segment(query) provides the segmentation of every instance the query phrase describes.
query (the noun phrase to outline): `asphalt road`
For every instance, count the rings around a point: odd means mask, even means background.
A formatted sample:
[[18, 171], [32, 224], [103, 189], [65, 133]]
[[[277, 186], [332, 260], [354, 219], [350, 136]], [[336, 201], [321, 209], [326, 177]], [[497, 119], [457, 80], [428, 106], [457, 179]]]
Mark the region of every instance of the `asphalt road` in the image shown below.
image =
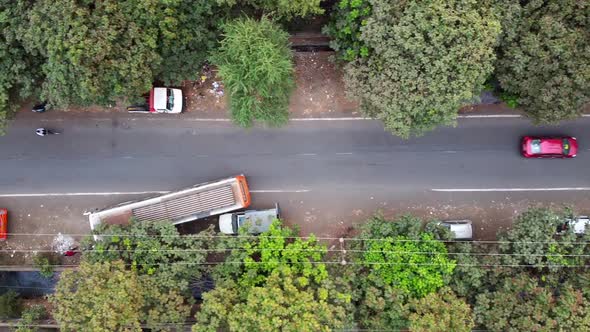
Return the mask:
[[[590, 188], [590, 174], [588, 170], [590, 133], [584, 129], [590, 125], [590, 117], [555, 127], [535, 127], [524, 119], [460, 119], [457, 128], [441, 128], [420, 138], [402, 140], [388, 134], [377, 121], [339, 121], [295, 122], [282, 129], [239, 129], [226, 122], [205, 122], [167, 117], [152, 119], [118, 116], [114, 118], [92, 119], [68, 116], [67, 120], [56, 120], [56, 113], [22, 115], [9, 126], [7, 135], [0, 137], [0, 206], [10, 208], [9, 240], [2, 247], [27, 251], [3, 257], [11, 264], [22, 263], [33, 250], [49, 247], [56, 233], [74, 234], [77, 239], [91, 230], [82, 212], [150, 195], [144, 192], [172, 190], [240, 173], [246, 174], [253, 193], [253, 208], [266, 208], [279, 201], [286, 223], [299, 226], [303, 234], [313, 233], [321, 237], [346, 236], [355, 223], [361, 223], [377, 211], [389, 216], [410, 213], [424, 218], [449, 219], [472, 219], [476, 225], [475, 238], [494, 239], [497, 230], [509, 227], [514, 217], [532, 205], [571, 204], [581, 213], [590, 213], [590, 190], [461, 192], [454, 189], [523, 189]], [[571, 160], [526, 160], [519, 155], [519, 137], [529, 134], [564, 134], [577, 136], [580, 144], [578, 158]], [[38, 126], [61, 130], [61, 135], [38, 137], [33, 133]], [[188, 232], [206, 227], [204, 220], [182, 225]], [[452, 189], [443, 193], [432, 189]]]
[[[283, 190], [288, 192], [302, 190], [325, 193], [390, 194], [397, 195], [429, 192], [433, 189], [540, 188], [590, 187], [590, 173], [587, 169], [590, 159], [588, 148], [590, 118], [585, 118], [556, 127], [535, 127], [524, 119], [461, 119], [456, 128], [441, 128], [422, 137], [405, 140], [394, 137], [383, 130], [379, 123], [371, 121], [298, 122], [281, 129], [238, 129], [228, 123], [206, 123], [178, 120], [115, 119], [42, 122], [29, 118], [14, 122], [0, 141], [2, 168], [0, 175], [0, 194], [118, 192], [152, 191], [169, 190], [240, 173], [246, 174], [253, 190]], [[576, 136], [580, 144], [579, 156], [572, 160], [542, 160], [524, 159], [519, 154], [519, 139], [526, 134], [566, 134]], [[34, 134], [34, 129], [41, 126], [62, 130], [62, 135], [39, 137]]]

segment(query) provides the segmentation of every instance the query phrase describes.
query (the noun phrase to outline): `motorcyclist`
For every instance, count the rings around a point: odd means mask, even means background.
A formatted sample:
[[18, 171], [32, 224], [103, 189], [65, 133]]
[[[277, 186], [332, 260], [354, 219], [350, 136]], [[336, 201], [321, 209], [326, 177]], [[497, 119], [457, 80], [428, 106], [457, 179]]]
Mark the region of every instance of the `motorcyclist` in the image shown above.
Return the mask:
[[39, 128], [37, 129], [36, 130], [36, 134], [40, 136], [45, 136], [49, 134], [49, 131], [47, 129], [43, 128]]

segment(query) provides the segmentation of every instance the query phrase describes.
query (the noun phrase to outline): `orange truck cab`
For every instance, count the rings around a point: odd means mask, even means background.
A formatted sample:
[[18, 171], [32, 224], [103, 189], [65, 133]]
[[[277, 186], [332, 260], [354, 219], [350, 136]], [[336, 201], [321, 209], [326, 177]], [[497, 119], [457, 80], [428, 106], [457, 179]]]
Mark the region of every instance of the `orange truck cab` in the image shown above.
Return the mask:
[[0, 241], [2, 241], [6, 240], [8, 231], [7, 228], [8, 218], [8, 214], [7, 209], [3, 208], [0, 208]]

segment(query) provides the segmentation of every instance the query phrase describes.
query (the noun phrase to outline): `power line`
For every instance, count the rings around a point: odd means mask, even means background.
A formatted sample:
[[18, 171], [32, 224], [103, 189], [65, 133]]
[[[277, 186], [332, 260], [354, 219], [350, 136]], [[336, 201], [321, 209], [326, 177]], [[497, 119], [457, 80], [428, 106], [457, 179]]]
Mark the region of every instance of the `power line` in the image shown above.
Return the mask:
[[[484, 244], [510, 244], [514, 243], [525, 244], [552, 244], [583, 245], [590, 244], [590, 241], [517, 241], [495, 240], [441, 240], [435, 239], [431, 240], [417, 239], [396, 239], [392, 237], [388, 238], [372, 238], [342, 237], [330, 237], [306, 236], [276, 236], [262, 235], [266, 238], [297, 239], [306, 240], [313, 239], [319, 241], [326, 240], [333, 241], [343, 239], [346, 241], [381, 241], [404, 242], [434, 242], [457, 243]], [[55, 236], [59, 235], [75, 237], [91, 236], [106, 237], [143, 238], [183, 238], [206, 239], [227, 239], [260, 238], [260, 235], [203, 235], [199, 234], [179, 235], [146, 235], [124, 234], [103, 234], [81, 233], [72, 233], [68, 234], [62, 233], [10, 233], [9, 236]]]
[[[343, 249], [301, 248], [259, 248], [255, 249], [241, 248], [211, 249], [159, 249], [155, 250], [151, 249], [94, 249], [70, 250], [75, 253], [79, 253], [83, 254], [89, 252], [135, 252], [139, 253], [150, 252], [167, 252], [171, 253], [180, 252], [216, 252], [239, 251], [251, 251], [255, 252], [262, 251], [295, 252], [343, 253], [368, 253], [399, 254], [403, 255], [407, 254], [414, 255], [442, 254], [446, 255], [485, 256], [521, 256], [544, 257], [590, 257], [590, 254], [555, 254], [549, 253], [545, 254], [523, 253], [504, 253], [450, 252], [424, 251], [404, 251], [382, 250]], [[8, 249], [1, 249], [0, 253], [22, 253], [55, 252], [54, 250], [42, 249], [16, 249], [12, 250]]]
[[[378, 266], [444, 266], [451, 265], [467, 267], [507, 267], [514, 268], [518, 267], [541, 268], [547, 267], [560, 268], [588, 268], [590, 265], [573, 265], [551, 264], [539, 264], [535, 265], [529, 264], [475, 264], [453, 263], [450, 262], [445, 264], [441, 263], [423, 263], [391, 262], [348, 262], [344, 264], [340, 261], [309, 261], [308, 260], [301, 262], [295, 262], [273, 261], [264, 262], [256, 261], [246, 263], [242, 261], [228, 261], [206, 262], [182, 262], [160, 263], [132, 264], [122, 264], [125, 266], [157, 266], [180, 265], [222, 265], [226, 264], [237, 265], [262, 264], [283, 264], [287, 265], [300, 264], [307, 264], [316, 265], [320, 264], [331, 265], [352, 265], [369, 266], [373, 265]], [[79, 267], [77, 264], [50, 264], [46, 266], [70, 268]], [[1, 268], [13, 267], [15, 265], [0, 265]], [[28, 265], [21, 265], [34, 267], [35, 265], [30, 264]]]

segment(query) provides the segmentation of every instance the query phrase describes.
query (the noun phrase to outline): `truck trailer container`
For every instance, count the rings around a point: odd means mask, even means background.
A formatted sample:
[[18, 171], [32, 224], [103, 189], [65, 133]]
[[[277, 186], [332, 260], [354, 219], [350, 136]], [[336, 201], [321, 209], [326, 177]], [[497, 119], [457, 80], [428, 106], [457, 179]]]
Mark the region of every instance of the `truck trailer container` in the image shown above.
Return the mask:
[[127, 224], [132, 218], [138, 221], [168, 221], [175, 225], [211, 216], [246, 208], [252, 203], [245, 175], [239, 175], [233, 177], [216, 181], [195, 185], [191, 187], [159, 196], [132, 202], [127, 202], [99, 211], [88, 213], [90, 225], [93, 230], [100, 224]]

